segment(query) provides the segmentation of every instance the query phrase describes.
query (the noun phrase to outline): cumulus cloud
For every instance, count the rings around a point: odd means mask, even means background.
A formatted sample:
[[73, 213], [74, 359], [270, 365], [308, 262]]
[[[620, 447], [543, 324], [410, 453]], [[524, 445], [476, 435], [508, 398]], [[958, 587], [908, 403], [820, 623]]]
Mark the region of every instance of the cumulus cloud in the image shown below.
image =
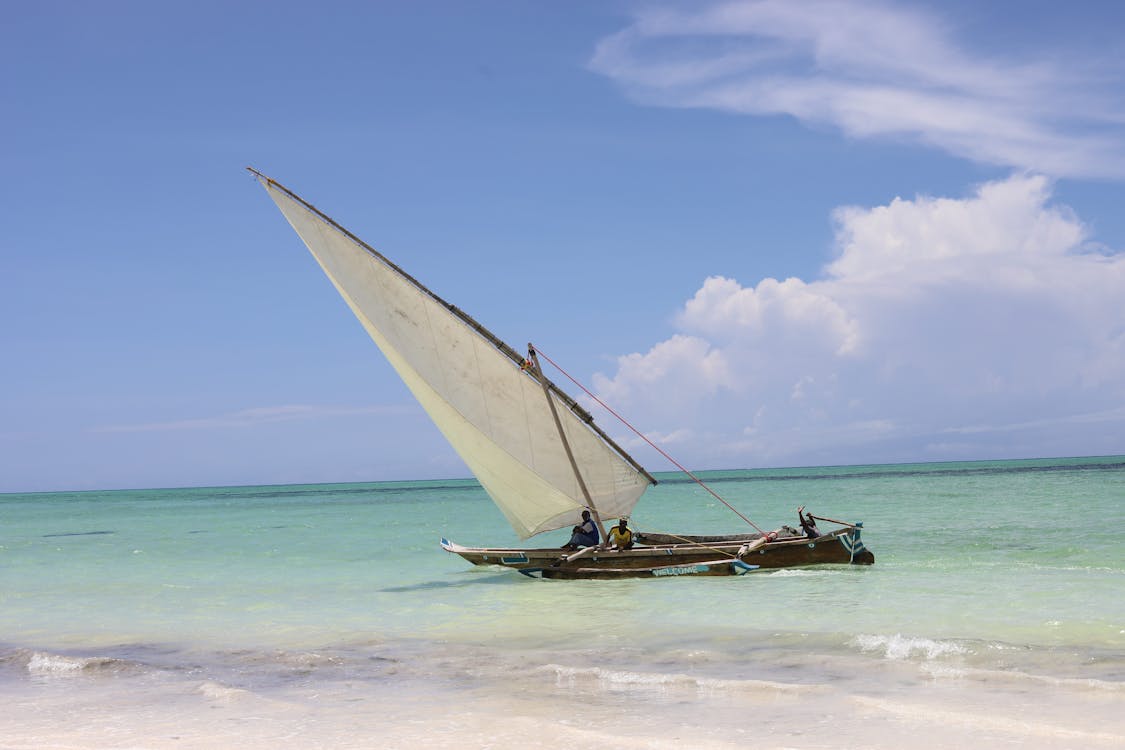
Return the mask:
[[629, 413], [646, 415], [646, 426], [661, 435], [693, 434], [701, 448], [690, 460], [701, 466], [904, 460], [920, 456], [942, 459], [1119, 452], [1125, 428], [1125, 307], [1125, 253], [1092, 252], [1088, 230], [1071, 210], [1052, 202], [1051, 183], [1041, 176], [1019, 175], [981, 186], [969, 197], [899, 199], [875, 208], [847, 207], [835, 211], [837, 254], [815, 281], [765, 279], [752, 286], [724, 277], [708, 278], [677, 315], [678, 334], [648, 350], [619, 358], [616, 374], [594, 378], [597, 390]]
[[589, 67], [615, 80], [641, 102], [664, 106], [706, 108], [753, 115], [789, 115], [811, 124], [835, 126], [852, 137], [891, 137], [911, 139], [978, 162], [1030, 169], [1055, 176], [1125, 177], [1125, 111], [1111, 83], [1121, 79], [1120, 64], [1088, 59], [1072, 65], [995, 58], [962, 49], [941, 17], [925, 10], [864, 1], [747, 0], [691, 4], [678, 9], [646, 4], [630, 26], [600, 41]]
[[790, 278], [782, 282], [766, 278], [755, 289], [744, 289], [736, 281], [720, 277], [713, 277], [706, 280], [694, 297], [687, 302], [678, 320], [684, 328], [719, 338], [735, 335], [742, 338], [784, 335], [820, 340], [825, 349], [841, 354], [851, 351], [858, 343], [855, 323], [837, 302], [796, 278]]

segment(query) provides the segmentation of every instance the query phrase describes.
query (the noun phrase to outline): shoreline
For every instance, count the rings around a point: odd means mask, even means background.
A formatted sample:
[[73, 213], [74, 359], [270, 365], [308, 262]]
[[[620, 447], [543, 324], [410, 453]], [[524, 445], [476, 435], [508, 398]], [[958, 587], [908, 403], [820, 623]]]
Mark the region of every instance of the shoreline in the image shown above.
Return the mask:
[[[0, 734], [5, 748], [62, 747], [101, 749], [134, 745], [152, 748], [238, 747], [566, 747], [585, 742], [630, 744], [650, 748], [730, 748], [746, 746], [807, 749], [837, 747], [885, 748], [974, 746], [1037, 748], [1120, 746], [1125, 740], [1119, 718], [1125, 703], [1125, 683], [950, 666], [949, 653], [891, 658], [858, 654], [843, 658], [812, 652], [804, 664], [789, 661], [764, 670], [768, 657], [742, 663], [743, 676], [714, 677], [723, 654], [675, 655], [671, 669], [661, 670], [662, 657], [631, 666], [628, 652], [606, 667], [596, 663], [611, 654], [570, 650], [542, 655], [436, 642], [424, 644], [373, 643], [347, 651], [253, 652], [233, 650], [210, 655], [227, 663], [206, 664], [202, 654], [178, 654], [149, 647], [151, 656], [169, 661], [161, 666], [102, 653], [83, 656], [20, 650], [3, 652], [0, 685]], [[856, 666], [866, 660], [867, 675]]]

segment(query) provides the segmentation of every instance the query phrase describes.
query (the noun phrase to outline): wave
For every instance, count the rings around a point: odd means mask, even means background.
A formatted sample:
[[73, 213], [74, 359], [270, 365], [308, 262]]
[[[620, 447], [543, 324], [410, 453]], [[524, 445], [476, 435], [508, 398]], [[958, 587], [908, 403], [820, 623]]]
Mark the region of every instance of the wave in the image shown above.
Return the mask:
[[849, 572], [845, 569], [841, 570], [828, 569], [826, 566], [818, 569], [790, 568], [766, 569], [756, 573], [757, 577], [762, 577], [767, 576], [771, 578], [824, 578]]
[[209, 700], [228, 702], [254, 696], [250, 691], [216, 682], [207, 680], [202, 682], [195, 688], [195, 692]]
[[37, 651], [19, 651], [5, 659], [10, 663], [21, 665], [28, 674], [37, 677], [59, 677], [77, 675], [104, 675], [115, 676], [124, 673], [138, 673], [149, 670], [145, 665], [127, 660], [109, 657], [84, 657]]
[[96, 531], [68, 532], [61, 532], [45, 534], [41, 535], [44, 538], [65, 537], [82, 536], [109, 535], [115, 534], [117, 532], [110, 530], [100, 530]]
[[934, 639], [896, 635], [859, 635], [847, 643], [865, 653], [881, 654], [886, 660], [915, 663], [924, 677], [937, 681], [959, 681], [966, 685], [975, 683], [989, 690], [1013, 689], [1021, 692], [1047, 690], [1059, 693], [1097, 693], [1117, 696], [1125, 695], [1125, 683], [1117, 679], [1121, 674], [1117, 659], [1098, 667], [1094, 652], [1089, 652], [1081, 670], [1074, 676], [1073, 654], [1061, 654], [1054, 649], [1016, 646], [999, 642]]
[[1010, 735], [1058, 740], [1072, 740], [1084, 742], [1112, 743], [1116, 746], [1123, 740], [1122, 735], [1109, 732], [1087, 730], [1010, 717], [986, 708], [990, 713], [979, 713], [967, 710], [942, 708], [931, 705], [865, 696], [853, 696], [852, 700], [861, 706], [870, 709], [875, 709], [906, 720], [921, 720], [941, 725], [970, 728], [979, 732], [997, 732]]
[[826, 691], [829, 686], [813, 683], [789, 683], [765, 680], [709, 678], [680, 673], [651, 673], [595, 667], [572, 667], [556, 664], [548, 664], [538, 667], [535, 671], [554, 675], [559, 686], [572, 687], [588, 682], [608, 691], [620, 691], [645, 690], [658, 692], [688, 690], [705, 693], [752, 691], [757, 694], [768, 692], [781, 695], [801, 695]]
[[857, 647], [864, 652], [883, 652], [885, 658], [893, 660], [903, 660], [919, 657], [929, 660], [938, 659], [942, 657], [969, 653], [970, 649], [962, 643], [951, 640], [937, 640], [921, 637], [904, 636], [900, 634], [888, 635], [861, 635], [856, 636], [850, 644]]
[[1021, 671], [972, 668], [953, 668], [937, 665], [925, 665], [924, 670], [935, 679], [949, 678], [986, 683], [991, 685], [1004, 684], [1019, 686], [1031, 685], [1048, 687], [1056, 690], [1105, 692], [1106, 693], [1125, 693], [1125, 683], [1092, 678], [1059, 677], [1035, 674]]

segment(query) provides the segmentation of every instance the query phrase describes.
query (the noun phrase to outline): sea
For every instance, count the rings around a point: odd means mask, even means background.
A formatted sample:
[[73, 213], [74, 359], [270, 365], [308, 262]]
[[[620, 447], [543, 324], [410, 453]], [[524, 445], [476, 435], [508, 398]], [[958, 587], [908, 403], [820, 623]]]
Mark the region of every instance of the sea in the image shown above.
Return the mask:
[[[579, 746], [658, 748], [1124, 748], [1125, 731], [1125, 456], [705, 472], [701, 476], [715, 492], [765, 529], [795, 524], [798, 505], [824, 517], [863, 522], [863, 540], [877, 557], [874, 566], [837, 565], [755, 572], [740, 577], [541, 581], [505, 569], [473, 566], [438, 546], [441, 536], [469, 546], [514, 546], [520, 543], [475, 480], [0, 494], [0, 748], [571, 748]], [[635, 509], [631, 526], [644, 531], [735, 532], [747, 525], [690, 479], [665, 473]], [[565, 543], [561, 530], [531, 540], [538, 547]]]

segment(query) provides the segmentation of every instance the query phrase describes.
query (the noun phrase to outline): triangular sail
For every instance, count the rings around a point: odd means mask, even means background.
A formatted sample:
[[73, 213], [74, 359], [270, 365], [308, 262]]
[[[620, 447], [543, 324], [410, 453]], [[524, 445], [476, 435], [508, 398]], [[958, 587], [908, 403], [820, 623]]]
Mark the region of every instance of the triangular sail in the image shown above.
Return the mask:
[[[383, 257], [281, 185], [255, 172], [269, 193], [376, 344], [521, 537], [573, 525], [585, 502], [539, 382], [519, 366], [520, 356], [459, 311], [442, 301]], [[592, 499], [603, 519], [627, 516], [652, 479], [637, 463], [612, 446], [573, 411], [574, 401], [552, 391], [567, 438]]]

